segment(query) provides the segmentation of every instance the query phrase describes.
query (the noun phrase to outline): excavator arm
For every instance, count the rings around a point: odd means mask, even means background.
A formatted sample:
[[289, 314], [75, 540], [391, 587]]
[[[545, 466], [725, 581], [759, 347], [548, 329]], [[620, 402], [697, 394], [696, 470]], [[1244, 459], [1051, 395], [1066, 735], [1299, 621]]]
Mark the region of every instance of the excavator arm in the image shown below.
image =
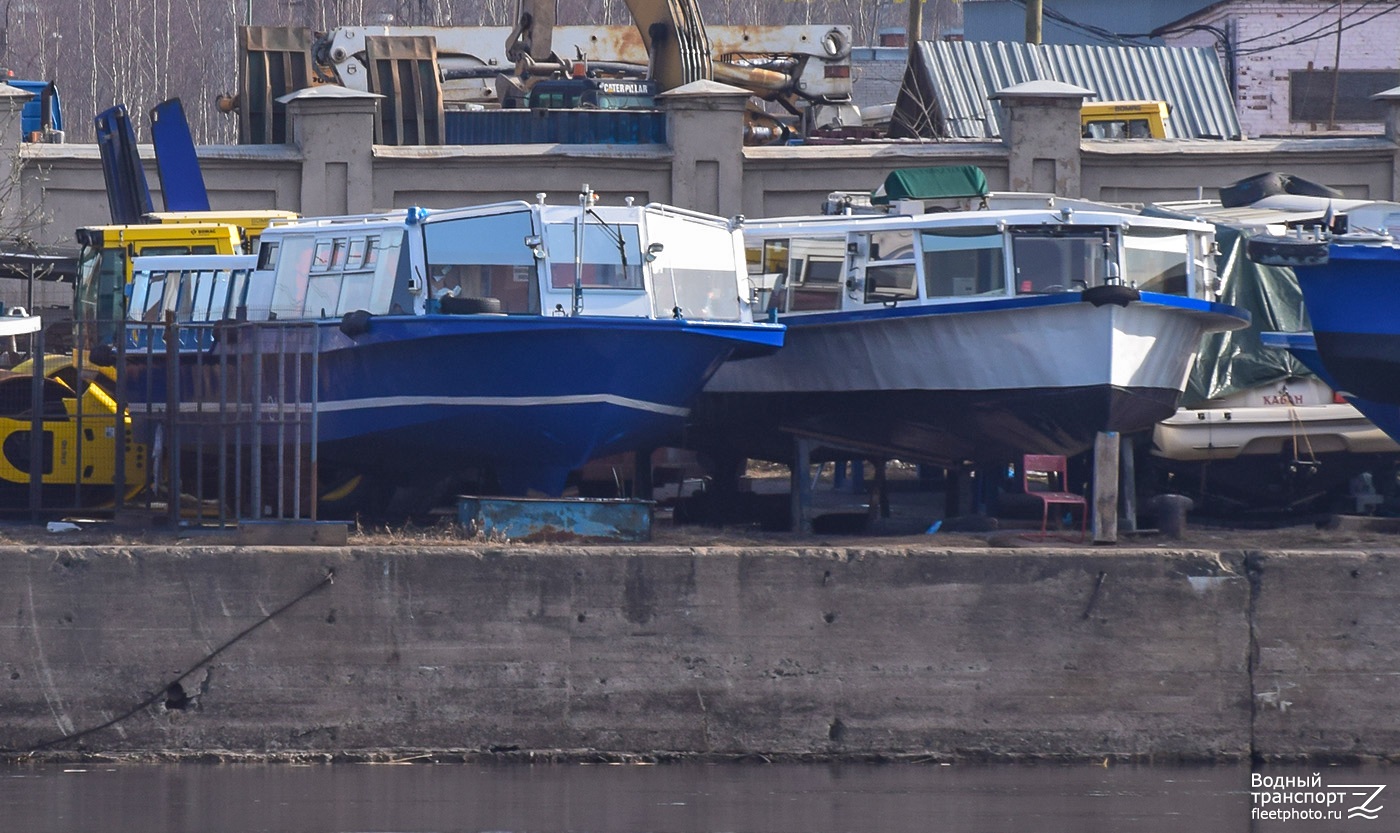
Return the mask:
[[650, 74], [662, 91], [672, 89], [697, 80], [710, 80], [714, 77], [709, 39], [696, 0], [626, 0], [626, 4], [641, 35], [650, 60]]
[[[649, 61], [649, 75], [663, 92], [694, 81], [713, 79], [713, 71], [710, 45], [697, 0], [625, 0], [643, 42]], [[557, 65], [558, 60], [552, 51], [552, 35], [555, 23], [554, 0], [520, 0], [517, 22], [507, 41], [507, 56], [518, 63]]]

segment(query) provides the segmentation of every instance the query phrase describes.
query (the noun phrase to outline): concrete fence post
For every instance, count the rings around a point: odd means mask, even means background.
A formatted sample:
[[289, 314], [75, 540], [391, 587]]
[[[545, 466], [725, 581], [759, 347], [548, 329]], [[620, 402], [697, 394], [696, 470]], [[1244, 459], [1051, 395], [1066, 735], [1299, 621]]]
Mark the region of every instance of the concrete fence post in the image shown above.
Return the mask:
[[373, 138], [379, 95], [332, 85], [297, 90], [277, 100], [286, 104], [289, 122], [288, 135], [302, 153], [302, 176], [299, 212], [307, 216], [366, 213], [373, 208]]
[[[21, 112], [25, 104], [33, 97], [31, 93], [0, 82], [0, 186], [0, 218], [23, 218], [25, 213], [21, 183], [17, 172], [22, 165], [21, 152], [23, 141], [21, 125]], [[36, 229], [10, 229], [10, 233], [20, 230], [34, 235]]]
[[1011, 191], [1052, 193], [1058, 196], [1078, 198], [1082, 195], [1081, 129], [1080, 113], [1084, 99], [1094, 93], [1090, 90], [1061, 82], [1040, 80], [1013, 85], [993, 94], [988, 98], [1000, 101], [1008, 113], [1002, 137], [1009, 147], [1008, 177]]
[[667, 140], [673, 152], [670, 203], [677, 206], [727, 217], [742, 213], [744, 112], [749, 93], [739, 88], [712, 81], [697, 81], [657, 95], [659, 105], [667, 114]]

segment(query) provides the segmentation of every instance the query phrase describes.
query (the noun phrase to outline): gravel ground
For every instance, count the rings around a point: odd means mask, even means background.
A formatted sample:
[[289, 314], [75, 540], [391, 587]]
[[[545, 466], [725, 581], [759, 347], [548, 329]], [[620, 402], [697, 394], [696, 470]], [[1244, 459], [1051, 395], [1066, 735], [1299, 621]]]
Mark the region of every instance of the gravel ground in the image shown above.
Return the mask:
[[[1189, 519], [1181, 538], [1170, 538], [1153, 529], [1119, 536], [1116, 543], [1094, 543], [1092, 530], [1082, 543], [1076, 530], [1056, 530], [1042, 540], [1038, 528], [1026, 529], [1027, 521], [1011, 522], [1021, 528], [1002, 528], [976, 532], [943, 530], [927, 534], [923, 521], [901, 516], [897, 508], [891, 520], [875, 522], [873, 529], [852, 534], [772, 532], [749, 526], [673, 525], [663, 510], [657, 514], [651, 543], [638, 546], [694, 548], [699, 547], [781, 548], [828, 547], [832, 548], [950, 550], [997, 548], [1113, 549], [1314, 551], [1338, 549], [1376, 551], [1400, 549], [1400, 519], [1342, 516], [1295, 519], [1265, 526], [1227, 527], [1215, 519]], [[118, 529], [109, 522], [73, 519], [76, 528], [50, 532], [44, 524], [0, 523], [0, 546], [178, 546], [234, 543], [232, 533], [202, 530]], [[458, 526], [445, 522], [430, 527], [352, 528], [346, 543], [351, 546], [466, 546], [619, 545], [613, 542], [558, 539], [540, 542], [503, 541], [474, 536]]]
[[[815, 514], [823, 517], [813, 534], [767, 531], [758, 524], [719, 526], [673, 523], [670, 505], [659, 502], [649, 546], [775, 548], [815, 547], [944, 550], [1026, 548], [1309, 551], [1344, 549], [1374, 551], [1400, 549], [1400, 518], [1357, 516], [1324, 516], [1230, 519], [1195, 513], [1189, 516], [1181, 538], [1172, 538], [1154, 530], [1120, 534], [1116, 543], [1094, 543], [1092, 532], [1081, 542], [1077, 530], [1059, 530], [1041, 539], [1038, 520], [974, 519], [969, 524], [948, 523], [928, 532], [943, 512], [943, 494], [915, 489], [915, 467], [892, 463], [890, 471], [890, 517], [870, 520], [866, 495], [835, 488], [829, 474], [815, 484], [812, 499]], [[108, 521], [69, 517], [70, 526], [53, 532], [44, 524], [0, 521], [0, 546], [158, 546], [236, 543], [231, 531], [120, 527]], [[346, 540], [349, 546], [539, 546], [543, 544], [620, 546], [615, 542], [572, 539], [522, 542], [485, 539], [451, 523], [452, 509], [442, 509], [437, 523], [391, 527], [355, 525]], [[787, 468], [751, 461], [746, 486], [770, 507], [787, 505]]]

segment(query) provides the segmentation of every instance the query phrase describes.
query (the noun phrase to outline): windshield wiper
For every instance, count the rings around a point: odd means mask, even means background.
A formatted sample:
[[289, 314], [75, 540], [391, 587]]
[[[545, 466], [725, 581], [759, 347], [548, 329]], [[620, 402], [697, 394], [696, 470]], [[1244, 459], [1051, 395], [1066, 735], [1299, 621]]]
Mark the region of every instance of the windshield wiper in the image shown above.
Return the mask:
[[588, 213], [598, 220], [602, 228], [609, 237], [616, 245], [619, 252], [621, 265], [624, 271], [624, 276], [627, 265], [625, 247], [625, 241], [621, 229], [621, 224], [618, 224], [616, 230], [612, 227], [595, 212], [592, 207], [586, 209]]

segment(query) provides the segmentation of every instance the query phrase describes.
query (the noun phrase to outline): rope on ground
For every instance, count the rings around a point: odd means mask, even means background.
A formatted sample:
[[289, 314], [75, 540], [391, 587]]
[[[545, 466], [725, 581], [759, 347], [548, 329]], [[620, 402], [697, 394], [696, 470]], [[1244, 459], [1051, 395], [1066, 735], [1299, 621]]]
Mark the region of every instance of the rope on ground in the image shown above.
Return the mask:
[[180, 674], [159, 688], [157, 692], [120, 715], [98, 725], [35, 745], [28, 750], [26, 754], [32, 754], [64, 743], [68, 743], [110, 727], [130, 717], [166, 696], [169, 690], [195, 671], [214, 660], [220, 654], [265, 624], [334, 581], [334, 570], [328, 570], [325, 576], [306, 590], [246, 628], [192, 665]]

